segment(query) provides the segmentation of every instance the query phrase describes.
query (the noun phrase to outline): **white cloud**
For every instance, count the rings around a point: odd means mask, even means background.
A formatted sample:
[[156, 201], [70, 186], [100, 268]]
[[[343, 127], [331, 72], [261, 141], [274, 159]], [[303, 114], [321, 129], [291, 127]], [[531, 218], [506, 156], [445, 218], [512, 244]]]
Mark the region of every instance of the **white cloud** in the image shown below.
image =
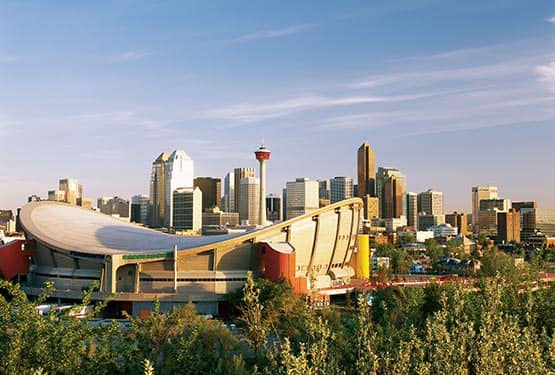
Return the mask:
[[151, 55], [151, 53], [149, 52], [133, 51], [128, 51], [117, 54], [111, 55], [107, 57], [107, 61], [112, 62], [122, 62], [135, 61], [143, 59]]
[[530, 62], [526, 60], [509, 62], [453, 69], [432, 69], [417, 71], [404, 72], [389, 74], [377, 75], [365, 80], [353, 83], [348, 86], [351, 88], [367, 88], [395, 84], [401, 83], [405, 86], [428, 84], [443, 82], [472, 80], [486, 78], [493, 78], [513, 75], [517, 73], [525, 73], [530, 71]]
[[548, 17], [547, 22], [554, 23], [555, 23], [555, 16], [553, 16], [549, 18]]
[[208, 119], [224, 119], [245, 122], [250, 122], [259, 121], [282, 117], [304, 111], [361, 104], [395, 102], [400, 101], [415, 100], [420, 98], [429, 96], [431, 94], [419, 94], [417, 95], [383, 96], [347, 96], [329, 97], [317, 95], [307, 96], [301, 96], [280, 101], [256, 104], [247, 103], [210, 109], [200, 113], [198, 117]]
[[295, 25], [285, 28], [280, 29], [264, 30], [246, 34], [235, 39], [234, 41], [239, 42], [243, 42], [260, 39], [264, 39], [280, 37], [298, 33], [314, 27], [316, 25], [312, 23], [308, 23], [306, 24]]
[[538, 80], [543, 83], [547, 85], [550, 91], [555, 92], [555, 59], [544, 65], [538, 66], [536, 68], [536, 72], [539, 76]]

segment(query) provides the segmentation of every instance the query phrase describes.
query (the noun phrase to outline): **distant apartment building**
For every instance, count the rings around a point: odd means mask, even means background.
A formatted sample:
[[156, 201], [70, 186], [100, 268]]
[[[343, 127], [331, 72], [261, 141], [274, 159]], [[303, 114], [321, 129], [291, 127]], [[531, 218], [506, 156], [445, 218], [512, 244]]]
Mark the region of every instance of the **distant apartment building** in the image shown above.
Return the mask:
[[493, 199], [498, 197], [498, 188], [495, 186], [491, 186], [476, 186], [472, 187], [472, 221], [473, 225], [474, 233], [479, 233], [480, 211], [480, 200]]
[[28, 203], [33, 202], [37, 202], [42, 200], [40, 196], [34, 194], [28, 197]]
[[131, 222], [139, 223], [145, 225], [150, 225], [151, 209], [150, 199], [149, 196], [143, 194], [132, 196], [131, 203]]
[[216, 207], [220, 207], [221, 201], [221, 179], [217, 178], [209, 177], [198, 177], [194, 179], [194, 186], [199, 187], [202, 192], [202, 211]]
[[98, 198], [97, 203], [97, 207], [101, 213], [103, 213], [120, 219], [126, 221], [130, 221], [130, 206], [129, 201], [117, 196], [112, 197], [104, 197]]
[[259, 221], [259, 205], [260, 183], [258, 178], [252, 177], [245, 177], [240, 180], [238, 189], [241, 194], [239, 198], [239, 218], [241, 223], [248, 222], [249, 225], [256, 225]]
[[172, 198], [172, 202], [173, 206], [171, 211], [173, 216], [171, 229], [178, 231], [185, 231], [192, 232], [196, 234], [200, 234], [202, 227], [202, 191], [197, 187], [191, 188], [178, 188], [173, 191]]
[[319, 187], [317, 181], [312, 181], [307, 178], [298, 178], [294, 181], [290, 181], [286, 183], [286, 209], [287, 219], [291, 219], [298, 216], [311, 212], [319, 208]]
[[498, 222], [497, 235], [499, 241], [506, 243], [514, 242], [516, 243], [520, 243], [520, 212], [514, 209], [512, 209], [506, 212], [499, 212], [497, 218]]
[[464, 213], [458, 213], [455, 211], [454, 213], [445, 215], [445, 222], [450, 225], [457, 228], [460, 235], [465, 236], [469, 235], [468, 234], [468, 226], [467, 215]]
[[330, 199], [331, 203], [335, 203], [343, 200], [353, 198], [353, 183], [352, 178], [343, 176], [335, 177], [330, 180]]

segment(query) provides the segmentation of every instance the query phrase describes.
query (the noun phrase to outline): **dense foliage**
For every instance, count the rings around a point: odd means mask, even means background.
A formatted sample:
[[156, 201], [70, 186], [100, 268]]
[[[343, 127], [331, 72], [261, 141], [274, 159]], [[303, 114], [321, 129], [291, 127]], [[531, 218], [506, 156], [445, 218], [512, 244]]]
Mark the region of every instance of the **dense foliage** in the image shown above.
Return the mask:
[[293, 296], [288, 285], [249, 279], [242, 291], [230, 297], [237, 307], [239, 318], [237, 330], [231, 330], [221, 322], [197, 316], [192, 305], [163, 314], [157, 308], [148, 318], [138, 319], [130, 318], [131, 328], [123, 331], [116, 322], [108, 327], [93, 327], [84, 319], [71, 318], [66, 314], [41, 317], [35, 311], [35, 306], [43, 301], [46, 296], [32, 303], [17, 286], [2, 281], [0, 285], [0, 372], [6, 374], [144, 374], [386, 374], [496, 374], [515, 373], [542, 374], [555, 372], [555, 286], [496, 277], [484, 280], [472, 287], [451, 283], [411, 289], [397, 287], [380, 289], [373, 294], [371, 306], [367, 295], [359, 295], [357, 301], [346, 307], [317, 310], [307, 306], [303, 299]]

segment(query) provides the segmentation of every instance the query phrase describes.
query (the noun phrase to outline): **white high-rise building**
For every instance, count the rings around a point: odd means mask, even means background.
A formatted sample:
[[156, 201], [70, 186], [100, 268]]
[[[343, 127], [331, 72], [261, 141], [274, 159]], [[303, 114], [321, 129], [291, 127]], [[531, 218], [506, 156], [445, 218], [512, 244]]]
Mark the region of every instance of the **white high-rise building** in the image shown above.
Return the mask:
[[224, 184], [223, 209], [226, 212], [236, 212], [235, 201], [235, 195], [234, 176], [234, 172], [229, 172], [224, 179]]
[[475, 234], [479, 232], [479, 224], [480, 201], [482, 200], [498, 198], [498, 188], [495, 186], [476, 186], [472, 188], [472, 221]]
[[165, 213], [165, 225], [169, 228], [173, 227], [173, 207], [173, 192], [179, 188], [188, 188], [192, 189], [194, 186], [194, 170], [193, 161], [184, 151], [176, 150], [170, 156], [165, 165], [165, 202], [166, 206]]
[[287, 219], [291, 219], [298, 216], [311, 212], [319, 208], [319, 185], [318, 181], [312, 181], [307, 178], [298, 178], [294, 181], [286, 182], [286, 201], [285, 208], [286, 206]]
[[256, 225], [259, 221], [259, 203], [260, 183], [258, 178], [252, 177], [245, 177], [240, 180], [239, 192], [240, 192], [239, 218], [241, 222], [247, 221], [251, 225]]

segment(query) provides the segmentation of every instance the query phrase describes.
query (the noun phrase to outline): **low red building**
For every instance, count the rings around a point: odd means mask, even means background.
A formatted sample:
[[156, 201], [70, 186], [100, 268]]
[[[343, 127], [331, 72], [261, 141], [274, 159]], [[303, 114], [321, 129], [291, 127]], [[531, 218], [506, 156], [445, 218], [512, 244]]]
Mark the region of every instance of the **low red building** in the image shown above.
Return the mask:
[[12, 280], [19, 275], [27, 275], [29, 268], [30, 257], [34, 255], [33, 241], [21, 239], [16, 239], [1, 245], [0, 246], [0, 270], [1, 276], [8, 280]]

